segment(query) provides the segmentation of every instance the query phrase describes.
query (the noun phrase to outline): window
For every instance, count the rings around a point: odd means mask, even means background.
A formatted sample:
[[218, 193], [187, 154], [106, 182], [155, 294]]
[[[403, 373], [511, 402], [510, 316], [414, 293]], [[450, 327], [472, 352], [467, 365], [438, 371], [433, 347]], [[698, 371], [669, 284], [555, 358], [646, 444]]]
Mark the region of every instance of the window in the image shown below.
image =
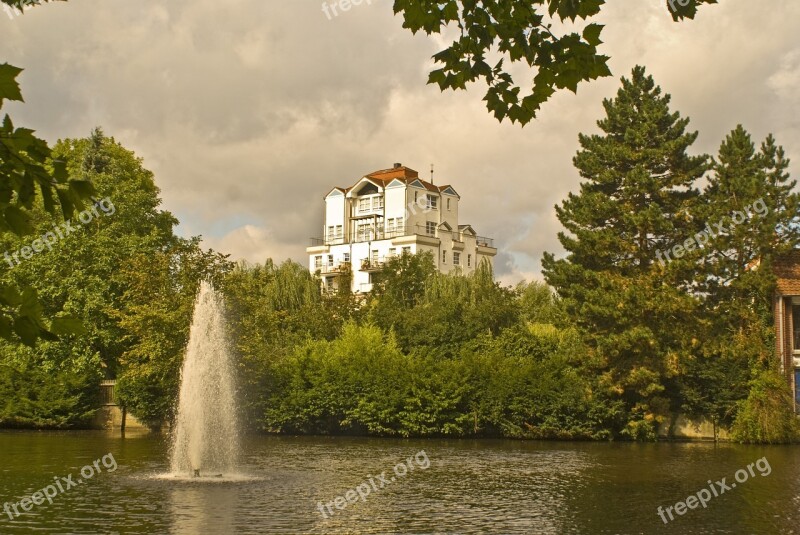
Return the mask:
[[424, 205], [425, 210], [426, 209], [437, 209], [438, 199], [437, 197], [429, 194], [426, 197]]
[[349, 252], [345, 252], [344, 254], [343, 252], [343, 262], [345, 263], [349, 263], [350, 261], [350, 254]]
[[448, 198], [446, 203], [447, 205], [447, 210], [450, 211], [451, 209], [451, 200], [452, 199]]
[[332, 255], [328, 255], [327, 257], [328, 265], [329, 267], [333, 267], [334, 263], [334, 256]]
[[442, 263], [445, 264], [446, 264], [447, 260], [446, 261], [447, 255], [447, 251], [442, 251]]
[[396, 256], [396, 248], [392, 247], [393, 248], [389, 248], [388, 252], [388, 256], [391, 257], [392, 257]]
[[328, 226], [327, 229], [327, 236], [329, 241], [334, 239], [335, 226]]
[[389, 218], [387, 221], [387, 232], [390, 233], [394, 232], [395, 220], [394, 218]]
[[427, 221], [426, 224], [426, 234], [430, 236], [435, 236], [436, 232], [436, 223], [431, 221]]
[[342, 239], [343, 237], [343, 226], [341, 225], [337, 225], [336, 227], [335, 234], [335, 238], [338, 239]]
[[371, 228], [369, 223], [359, 223], [357, 227], [357, 237], [358, 241], [366, 241], [371, 239], [372, 233]]
[[402, 248], [402, 253], [405, 254], [411, 254], [411, 248], [410, 246], [406, 246]]
[[315, 269], [321, 269], [322, 265], [322, 257], [321, 255], [319, 256], [315, 256], [314, 259], [314, 265]]
[[458, 252], [454, 252], [453, 255], [453, 264], [455, 265], [459, 265], [460, 263], [460, 253]]
[[366, 212], [370, 211], [371, 207], [371, 199], [369, 198], [360, 198], [359, 201], [359, 212]]
[[800, 353], [800, 304], [793, 304], [792, 309], [793, 337], [793, 349], [795, 353]]
[[372, 250], [372, 263], [375, 264], [378, 262], [378, 250]]
[[469, 254], [467, 256], [467, 267], [471, 267], [471, 260], [472, 256], [473, 255]]
[[416, 203], [418, 199], [418, 193], [416, 190], [414, 193], [414, 202]]
[[796, 408], [796, 412], [800, 412], [800, 369], [795, 369], [795, 392]]
[[404, 218], [402, 217], [398, 217], [400, 218], [397, 218], [396, 230], [401, 233], [405, 232], [404, 231]]

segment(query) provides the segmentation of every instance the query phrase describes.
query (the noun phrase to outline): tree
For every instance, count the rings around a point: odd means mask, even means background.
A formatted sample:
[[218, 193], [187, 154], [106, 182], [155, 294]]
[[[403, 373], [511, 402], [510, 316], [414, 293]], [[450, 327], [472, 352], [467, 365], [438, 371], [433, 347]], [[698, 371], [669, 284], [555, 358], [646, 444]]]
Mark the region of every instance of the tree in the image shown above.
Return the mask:
[[268, 259], [264, 264], [239, 263], [225, 276], [222, 286], [229, 306], [232, 331], [241, 365], [242, 391], [246, 415], [252, 427], [259, 427], [273, 393], [282, 391], [280, 365], [295, 349], [310, 340], [333, 340], [339, 335], [344, 324], [360, 315], [354, 298], [346, 292], [326, 298], [321, 297], [319, 281], [314, 278], [305, 267], [291, 261], [277, 265]]
[[[194, 297], [193, 285], [207, 272], [199, 269], [187, 270], [193, 255], [204, 258], [195, 241], [188, 243], [175, 236], [173, 231], [177, 221], [170, 213], [159, 209], [159, 191], [154, 182], [152, 173], [144, 168], [140, 159], [97, 129], [90, 138], [60, 141], [52, 148], [52, 156], [66, 162], [67, 175], [87, 178], [101, 199], [61, 226], [63, 233], [55, 235], [52, 216], [39, 202], [28, 212], [35, 235], [44, 236], [51, 234], [48, 247], [40, 247], [38, 253], [7, 266], [0, 283], [30, 286], [39, 294], [42, 316], [52, 316], [62, 310], [81, 320], [86, 327], [82, 336], [64, 335], [57, 340], [43, 340], [35, 349], [27, 349], [15, 343], [0, 344], [0, 364], [14, 370], [14, 377], [29, 377], [29, 386], [10, 393], [8, 400], [25, 414], [25, 421], [42, 425], [82, 425], [97, 393], [99, 380], [117, 378], [143, 354], [157, 361], [164, 355], [174, 358], [173, 344], [180, 343], [180, 312], [186, 308], [178, 298], [190, 294], [189, 301]], [[0, 237], [0, 243], [8, 251], [16, 251], [29, 244], [7, 232]], [[46, 405], [25, 402], [25, 398], [33, 400], [46, 396], [59, 411], [55, 416]], [[55, 385], [43, 384], [38, 378], [42, 372], [58, 379]], [[161, 398], [153, 397], [152, 411], [162, 410], [156, 402], [169, 394], [165, 389]], [[123, 394], [122, 401], [138, 408], [137, 404]], [[142, 381], [142, 393], [153, 384]], [[188, 271], [196, 274], [194, 281], [184, 274]], [[168, 372], [170, 367], [159, 363], [159, 369]], [[163, 316], [157, 317], [157, 311], [166, 311]], [[165, 376], [164, 381], [177, 379]]]
[[[84, 201], [90, 198], [94, 193], [91, 183], [81, 177], [70, 177], [67, 172], [67, 164], [63, 159], [53, 158], [50, 149], [44, 141], [34, 136], [33, 130], [14, 126], [10, 117], [7, 113], [0, 128], [0, 233], [18, 237], [32, 235], [31, 212], [38, 203], [52, 219], [62, 215], [66, 219], [78, 209], [84, 209]], [[61, 317], [47, 323], [42, 315], [42, 305], [33, 286], [29, 284], [18, 285], [11, 282], [0, 284], [0, 337], [10, 341], [18, 340], [32, 347], [38, 339], [57, 340], [57, 334], [80, 333], [80, 327], [71, 317]], [[23, 70], [5, 63], [0, 66], [0, 109], [5, 101], [24, 101], [16, 78]]]
[[790, 181], [787, 172], [789, 162], [770, 134], [758, 151], [746, 130], [740, 124], [725, 139], [720, 146], [713, 172], [703, 193], [703, 202], [697, 204], [694, 217], [707, 227], [700, 240], [703, 244], [698, 256], [697, 289], [704, 301], [702, 325], [708, 330], [699, 338], [704, 341], [696, 358], [688, 361], [682, 386], [688, 412], [703, 413], [724, 424], [730, 424], [736, 416], [740, 401], [746, 397], [752, 381], [774, 365], [773, 302], [775, 279], [772, 268], [773, 260], [800, 245], [800, 196], [792, 191], [796, 181]]
[[125, 290], [121, 300], [123, 304], [121, 310], [115, 312], [126, 348], [120, 359], [120, 369], [116, 392], [119, 403], [135, 416], [153, 427], [157, 427], [163, 422], [172, 420], [180, 386], [181, 369], [194, 309], [194, 304], [200, 281], [209, 280], [219, 285], [223, 275], [233, 267], [223, 254], [201, 250], [199, 238], [187, 239], [175, 238], [167, 249], [134, 256], [122, 268], [120, 279]]
[[399, 322], [405, 314], [419, 304], [424, 297], [426, 284], [433, 276], [436, 271], [433, 255], [429, 252], [414, 254], [404, 253], [387, 261], [383, 268], [374, 275], [375, 281], [369, 299], [369, 318], [385, 330], [395, 329], [400, 326]]
[[679, 363], [694, 342], [692, 317], [699, 302], [688, 292], [694, 267], [688, 258], [664, 262], [664, 254], [696, 229], [689, 215], [700, 193], [693, 186], [709, 167], [707, 156], [688, 156], [687, 151], [698, 135], [687, 131], [688, 120], [669, 110], [670, 95], [664, 95], [641, 66], [634, 68], [631, 79], [622, 78], [622, 86], [615, 99], [603, 101], [607, 117], [597, 122], [604, 135], [580, 135], [581, 150], [573, 160], [583, 179], [580, 195], [573, 194], [556, 209], [558, 218], [570, 234], [559, 232], [559, 239], [569, 256], [558, 260], [546, 252], [542, 264], [545, 277], [562, 298], [567, 313], [585, 335], [588, 346], [606, 363], [605, 378], [609, 391], [616, 392], [626, 401], [630, 419], [623, 433], [636, 438], [655, 437], [655, 424], [664, 418], [671, 405], [666, 386], [677, 373]]
[[522, 319], [530, 323], [560, 325], [564, 323], [567, 319], [564, 314], [559, 300], [557, 296], [547, 284], [541, 282], [535, 281], [528, 283], [523, 281], [517, 285], [516, 290], [519, 295]]
[[[461, 34], [446, 48], [432, 57], [441, 67], [430, 72], [428, 83], [437, 83], [440, 89], [466, 89], [467, 84], [482, 80], [488, 87], [484, 100], [488, 109], [500, 121], [506, 118], [524, 125], [534, 118], [541, 107], [557, 89], [568, 89], [576, 93], [579, 83], [611, 75], [607, 63], [610, 57], [599, 54], [600, 36], [603, 26], [596, 23], [587, 24], [580, 35], [576, 32], [560, 35], [554, 34], [553, 23], [573, 22], [577, 19], [588, 20], [599, 14], [606, 0], [395, 0], [394, 11], [403, 15], [404, 27], [415, 33], [421, 30], [429, 34], [441, 34], [453, 24]], [[694, 17], [700, 4], [715, 4], [717, 0], [666, 0], [665, 4], [675, 21]], [[521, 97], [521, 87], [515, 83], [505, 62], [522, 63], [536, 71], [530, 93]], [[494, 65], [489, 65], [490, 57], [501, 57]]]
[[784, 378], [780, 373], [774, 370], [760, 370], [753, 379], [748, 397], [740, 402], [739, 413], [733, 427], [733, 437], [740, 442], [751, 443], [781, 443], [796, 442], [800, 437], [800, 427], [794, 409], [794, 402], [791, 391]]

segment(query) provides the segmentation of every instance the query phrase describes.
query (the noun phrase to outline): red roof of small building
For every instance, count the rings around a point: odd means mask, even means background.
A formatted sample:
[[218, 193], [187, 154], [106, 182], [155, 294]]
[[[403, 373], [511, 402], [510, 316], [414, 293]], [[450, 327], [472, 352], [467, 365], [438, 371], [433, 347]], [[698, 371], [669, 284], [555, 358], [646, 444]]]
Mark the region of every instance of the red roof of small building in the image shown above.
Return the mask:
[[783, 295], [800, 295], [800, 250], [794, 250], [774, 261], [774, 272], [777, 278], [777, 292]]

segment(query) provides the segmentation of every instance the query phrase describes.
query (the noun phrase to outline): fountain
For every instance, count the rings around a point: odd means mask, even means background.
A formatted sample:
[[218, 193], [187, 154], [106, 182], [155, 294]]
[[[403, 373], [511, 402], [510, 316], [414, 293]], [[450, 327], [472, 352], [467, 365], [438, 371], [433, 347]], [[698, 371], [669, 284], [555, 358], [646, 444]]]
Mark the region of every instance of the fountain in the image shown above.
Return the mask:
[[209, 282], [203, 281], [196, 299], [189, 339], [181, 374], [181, 383], [177, 416], [173, 433], [171, 472], [174, 477], [222, 477], [235, 475], [239, 448], [239, 431], [237, 407], [235, 397], [235, 365], [227, 336], [224, 314], [224, 300]]

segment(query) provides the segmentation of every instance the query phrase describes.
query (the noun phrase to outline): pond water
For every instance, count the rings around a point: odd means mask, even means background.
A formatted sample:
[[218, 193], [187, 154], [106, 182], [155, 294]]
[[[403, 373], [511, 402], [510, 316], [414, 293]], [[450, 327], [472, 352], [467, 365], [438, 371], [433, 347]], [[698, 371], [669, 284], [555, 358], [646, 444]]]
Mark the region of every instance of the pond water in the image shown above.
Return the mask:
[[[410, 440], [347, 438], [250, 436], [244, 440], [240, 476], [228, 478], [175, 479], [165, 475], [169, 464], [168, 444], [165, 435], [126, 436], [101, 432], [6, 432], [0, 432], [0, 502], [7, 502], [9, 512], [0, 510], [0, 533], [163, 533], [186, 534], [269, 533], [609, 533], [765, 533], [800, 533], [800, 448], [787, 446], [758, 447], [727, 444], [668, 443], [648, 444], [503, 441], [499, 440]], [[675, 508], [675, 503], [710, 487], [704, 508], [693, 499], [694, 509]], [[41, 505], [19, 501], [53, 484]], [[665, 524], [656, 510], [672, 506], [673, 520]]]

